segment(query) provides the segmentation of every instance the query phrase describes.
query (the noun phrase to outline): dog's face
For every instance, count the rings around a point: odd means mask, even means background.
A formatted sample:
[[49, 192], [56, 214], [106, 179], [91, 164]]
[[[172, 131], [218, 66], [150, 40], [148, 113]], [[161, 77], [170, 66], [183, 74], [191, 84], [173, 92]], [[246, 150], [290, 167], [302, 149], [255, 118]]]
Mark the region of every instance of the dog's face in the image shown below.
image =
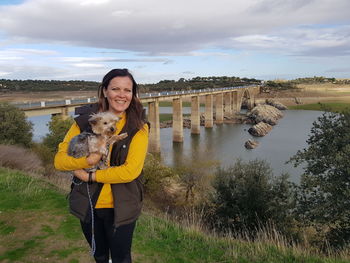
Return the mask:
[[119, 120], [120, 118], [112, 113], [108, 112], [100, 112], [102, 113], [93, 114], [88, 120], [92, 128], [92, 131], [96, 134], [100, 135], [111, 136], [115, 133], [116, 129], [116, 124]]

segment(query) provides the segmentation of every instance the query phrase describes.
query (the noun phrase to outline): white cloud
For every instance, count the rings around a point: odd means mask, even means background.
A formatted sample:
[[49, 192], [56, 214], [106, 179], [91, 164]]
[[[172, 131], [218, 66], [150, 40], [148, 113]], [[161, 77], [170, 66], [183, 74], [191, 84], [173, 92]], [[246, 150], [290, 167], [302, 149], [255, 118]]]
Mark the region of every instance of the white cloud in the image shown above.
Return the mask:
[[[271, 40], [273, 45], [278, 42], [288, 43], [293, 36], [288, 37], [288, 32], [283, 33], [283, 29], [303, 25], [348, 22], [348, 11], [350, 7], [350, 2], [346, 0], [238, 0], [205, 1], [193, 0], [163, 1], [156, 0], [112, 1], [102, 0], [98, 1], [86, 0], [30, 0], [16, 6], [7, 6], [0, 9], [0, 27], [8, 37], [19, 37], [38, 42], [45, 41], [60, 42], [93, 47], [139, 51], [148, 54], [158, 54], [162, 52], [179, 53], [188, 52], [210, 47], [218, 47], [227, 46], [234, 39], [243, 43], [251, 38], [257, 42], [256, 47], [266, 47]], [[308, 43], [312, 45], [312, 40], [308, 39]], [[301, 45], [305, 39], [300, 38]]]
[[102, 64], [85, 63], [84, 63], [76, 63], [71, 65], [75, 66], [73, 67], [84, 68], [102, 68], [106, 67]]
[[0, 77], [5, 77], [11, 74], [11, 72], [8, 72], [0, 71]]

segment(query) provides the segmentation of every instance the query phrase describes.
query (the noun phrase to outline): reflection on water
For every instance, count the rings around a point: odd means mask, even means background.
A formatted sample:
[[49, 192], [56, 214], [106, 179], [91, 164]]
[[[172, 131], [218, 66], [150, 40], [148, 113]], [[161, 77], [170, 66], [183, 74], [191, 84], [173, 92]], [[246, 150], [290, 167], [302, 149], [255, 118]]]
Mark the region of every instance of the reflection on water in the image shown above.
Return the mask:
[[[244, 146], [245, 141], [253, 137], [247, 131], [251, 126], [247, 124], [228, 124], [216, 125], [212, 128], [200, 127], [200, 135], [192, 135], [189, 129], [184, 129], [184, 143], [174, 143], [172, 140], [172, 128], [165, 128], [160, 130], [161, 142], [161, 155], [166, 165], [177, 167], [185, 162], [194, 162], [199, 160], [218, 161], [224, 166], [231, 165], [235, 159], [240, 158], [245, 161], [256, 159], [264, 159], [270, 164], [275, 174], [280, 174], [284, 172], [291, 174], [293, 181], [298, 181], [299, 176], [302, 172], [302, 167], [295, 168], [290, 164], [285, 164], [286, 161], [298, 151], [306, 147], [306, 143], [312, 124], [323, 112], [317, 111], [288, 110], [290, 111], [284, 111], [285, 117], [279, 121], [278, 125], [274, 126], [271, 132], [264, 137], [258, 138], [253, 138], [261, 144], [255, 149], [247, 150]], [[48, 115], [28, 118], [34, 123], [34, 139], [39, 142], [48, 132], [48, 128], [46, 125], [50, 119]], [[171, 107], [160, 107], [160, 113], [171, 112]]]

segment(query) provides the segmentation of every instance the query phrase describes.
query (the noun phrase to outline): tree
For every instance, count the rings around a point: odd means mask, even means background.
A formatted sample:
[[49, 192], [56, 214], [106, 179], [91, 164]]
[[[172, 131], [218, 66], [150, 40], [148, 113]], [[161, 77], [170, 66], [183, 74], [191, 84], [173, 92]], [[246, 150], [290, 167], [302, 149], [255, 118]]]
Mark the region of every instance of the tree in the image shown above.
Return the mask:
[[239, 159], [234, 165], [225, 169], [219, 168], [216, 173], [213, 186], [215, 190], [212, 198], [213, 206], [213, 220], [215, 228], [225, 231], [233, 231], [233, 233], [242, 233], [250, 235], [253, 237], [255, 233], [263, 228], [272, 224], [279, 230], [287, 234], [291, 221], [291, 212], [294, 207], [294, 187], [292, 183], [288, 181], [288, 175], [277, 177], [273, 176], [272, 170], [266, 161], [260, 160], [255, 160], [245, 163]]
[[350, 164], [349, 160], [350, 154], [350, 109], [342, 113], [338, 113], [326, 112], [314, 122], [309, 137], [307, 141], [308, 147], [299, 152], [289, 160], [297, 166], [302, 164], [305, 165], [301, 181], [301, 191], [298, 203], [298, 213], [304, 222], [315, 227], [324, 233], [324, 237], [329, 244], [336, 247], [341, 247], [349, 244], [350, 238]]
[[0, 144], [15, 144], [22, 145], [28, 148], [32, 143], [33, 132], [32, 134], [33, 124], [27, 120], [24, 112], [14, 106], [7, 103], [0, 103]]

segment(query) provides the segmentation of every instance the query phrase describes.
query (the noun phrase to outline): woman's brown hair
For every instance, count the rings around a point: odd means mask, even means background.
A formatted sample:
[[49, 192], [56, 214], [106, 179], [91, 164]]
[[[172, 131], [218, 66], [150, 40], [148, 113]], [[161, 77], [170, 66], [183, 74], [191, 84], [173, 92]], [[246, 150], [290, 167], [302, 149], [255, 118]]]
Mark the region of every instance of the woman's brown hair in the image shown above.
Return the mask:
[[113, 69], [107, 73], [103, 78], [102, 82], [98, 89], [98, 100], [99, 112], [109, 111], [109, 104], [107, 98], [105, 98], [103, 90], [106, 90], [111, 80], [116, 77], [129, 77], [132, 82], [132, 98], [129, 106], [126, 110], [126, 128], [136, 128], [141, 129], [145, 123], [143, 113], [143, 107], [138, 97], [138, 86], [131, 73], [126, 69]]

